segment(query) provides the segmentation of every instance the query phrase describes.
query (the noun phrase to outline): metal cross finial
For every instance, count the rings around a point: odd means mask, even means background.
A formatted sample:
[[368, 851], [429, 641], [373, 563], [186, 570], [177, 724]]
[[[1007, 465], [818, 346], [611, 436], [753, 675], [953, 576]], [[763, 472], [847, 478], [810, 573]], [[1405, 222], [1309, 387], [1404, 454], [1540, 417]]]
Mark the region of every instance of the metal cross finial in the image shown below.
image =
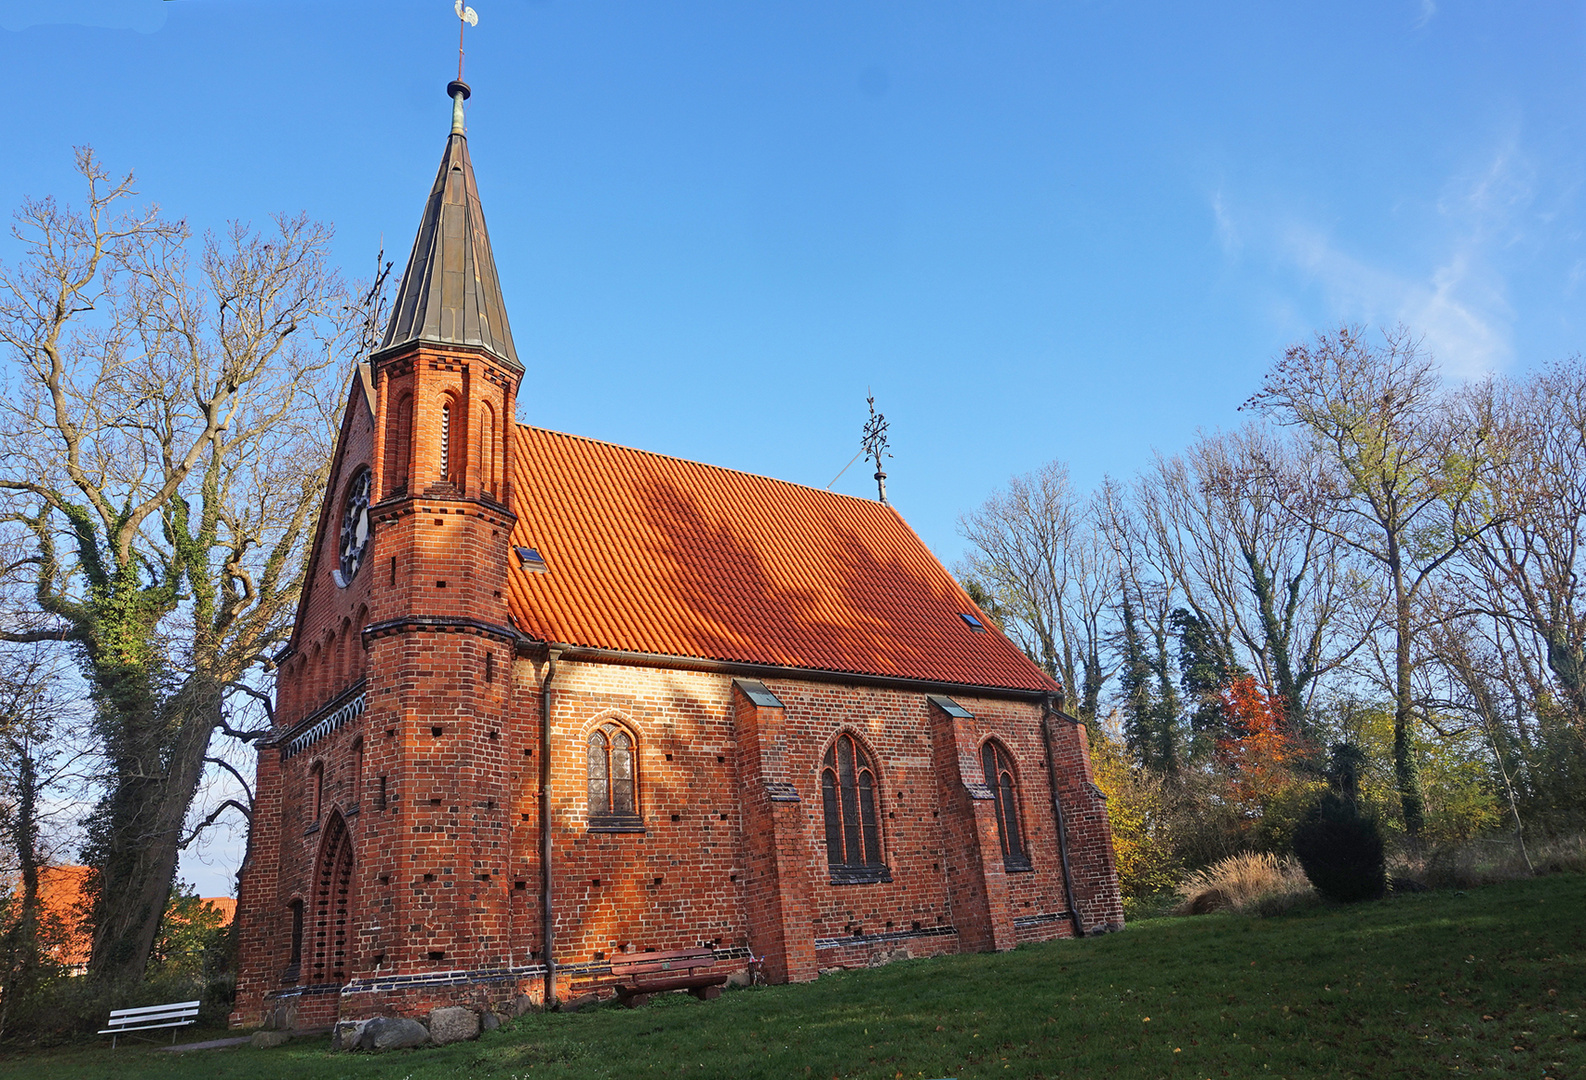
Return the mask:
[[883, 459], [892, 457], [888, 447], [887, 433], [889, 425], [883, 414], [877, 413], [874, 407], [874, 396], [871, 392], [867, 398], [870, 415], [863, 432], [863, 448], [866, 455], [874, 460], [876, 467], [874, 478], [878, 484], [879, 501], [885, 505], [887, 501], [885, 482], [886, 476], [883, 465]]
[[463, 80], [463, 62], [464, 58], [463, 43], [463, 35], [467, 26], [476, 26], [478, 22], [478, 15], [472, 7], [466, 7], [462, 0], [455, 0], [455, 12], [460, 21], [459, 36], [459, 68], [457, 77], [459, 82]]

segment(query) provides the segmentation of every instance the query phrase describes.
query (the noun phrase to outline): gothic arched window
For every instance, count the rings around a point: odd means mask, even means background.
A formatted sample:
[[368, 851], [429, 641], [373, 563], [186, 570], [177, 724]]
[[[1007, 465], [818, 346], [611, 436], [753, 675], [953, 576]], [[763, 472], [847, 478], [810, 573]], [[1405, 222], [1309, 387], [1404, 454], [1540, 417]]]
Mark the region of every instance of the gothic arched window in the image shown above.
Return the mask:
[[399, 399], [391, 415], [386, 434], [385, 452], [386, 494], [396, 494], [405, 493], [408, 485], [411, 454], [411, 437], [413, 401], [411, 393], [404, 393]]
[[637, 806], [636, 761], [636, 744], [632, 735], [616, 723], [608, 722], [598, 726], [588, 737], [587, 748], [588, 819], [591, 829], [621, 829], [642, 828], [642, 823]]
[[1033, 869], [1022, 835], [1018, 806], [1017, 789], [1011, 756], [999, 742], [988, 740], [982, 747], [982, 760], [985, 784], [993, 794], [1005, 872], [1026, 872]]
[[883, 860], [880, 838], [876, 772], [863, 745], [845, 732], [829, 748], [823, 760], [821, 783], [827, 855], [833, 882], [841, 884], [892, 880], [890, 872]]

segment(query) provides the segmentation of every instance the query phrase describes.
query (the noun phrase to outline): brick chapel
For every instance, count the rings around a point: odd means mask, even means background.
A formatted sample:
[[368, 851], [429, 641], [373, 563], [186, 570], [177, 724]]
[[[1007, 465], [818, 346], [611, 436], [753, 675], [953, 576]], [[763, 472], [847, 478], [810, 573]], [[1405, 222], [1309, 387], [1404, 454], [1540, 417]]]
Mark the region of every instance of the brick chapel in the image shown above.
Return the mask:
[[513, 343], [463, 128], [464, 83], [452, 82], [453, 123], [381, 344], [354, 372], [293, 635], [279, 657], [273, 732], [258, 744], [256, 803], [239, 893], [240, 973], [233, 1023], [307, 1027], [379, 1014], [417, 1016], [442, 1003], [497, 1009], [597, 990], [615, 955], [708, 945], [720, 962], [776, 982], [814, 980], [821, 969], [950, 952], [985, 951], [1121, 927], [1122, 913], [1104, 796], [1091, 783], [1085, 729], [1061, 710], [1061, 688], [993, 627], [890, 505], [517, 423], [525, 370]]

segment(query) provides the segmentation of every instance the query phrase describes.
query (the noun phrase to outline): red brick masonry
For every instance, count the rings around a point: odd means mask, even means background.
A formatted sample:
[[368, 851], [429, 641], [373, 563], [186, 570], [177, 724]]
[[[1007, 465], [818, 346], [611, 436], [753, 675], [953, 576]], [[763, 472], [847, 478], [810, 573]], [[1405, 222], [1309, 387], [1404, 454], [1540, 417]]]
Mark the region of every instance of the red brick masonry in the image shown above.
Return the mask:
[[[1084, 728], [1056, 710], [1061, 689], [986, 620], [891, 506], [514, 424], [522, 370], [499, 352], [441, 337], [379, 351], [353, 378], [294, 632], [278, 661], [274, 732], [259, 745], [255, 810], [238, 902], [240, 971], [234, 1023], [305, 1027], [380, 1014], [421, 1015], [440, 1003], [504, 1009], [547, 993], [544, 906], [548, 879], [557, 997], [600, 986], [615, 953], [711, 946], [724, 964], [779, 981], [813, 980], [822, 968], [1019, 944], [1123, 925], [1105, 801], [1092, 783]], [[864, 796], [846, 791], [870, 832], [861, 866], [830, 866], [821, 763], [839, 739], [870, 763]], [[587, 749], [592, 730], [610, 723], [632, 738], [636, 815], [591, 817]], [[490, 260], [481, 220], [454, 218], [445, 165], [421, 236], [440, 237], [434, 279], [443, 290], [480, 282], [446, 259]], [[995, 738], [1013, 763], [1011, 800], [987, 786], [981, 749]], [[342, 563], [343, 538], [368, 533], [359, 563]], [[356, 493], [369, 491], [368, 529], [359, 525]]]

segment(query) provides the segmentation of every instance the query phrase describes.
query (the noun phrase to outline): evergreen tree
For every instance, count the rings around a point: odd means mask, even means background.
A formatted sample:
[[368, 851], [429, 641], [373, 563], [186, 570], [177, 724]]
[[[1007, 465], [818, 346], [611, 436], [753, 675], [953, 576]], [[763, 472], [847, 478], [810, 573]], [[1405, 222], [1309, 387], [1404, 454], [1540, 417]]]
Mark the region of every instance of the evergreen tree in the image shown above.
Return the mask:
[[1171, 775], [1177, 773], [1180, 754], [1178, 731], [1178, 698], [1172, 677], [1165, 635], [1154, 634], [1155, 642], [1149, 643], [1141, 632], [1141, 623], [1127, 588], [1122, 593], [1120, 614], [1122, 662], [1120, 668], [1120, 681], [1124, 699], [1124, 730], [1125, 742], [1135, 760], [1143, 766]]
[[1235, 680], [1248, 674], [1234, 659], [1227, 641], [1203, 618], [1183, 607], [1172, 611], [1170, 622], [1177, 636], [1180, 683], [1186, 697], [1190, 729], [1194, 735], [1215, 738], [1243, 734], [1232, 730], [1222, 691]]

